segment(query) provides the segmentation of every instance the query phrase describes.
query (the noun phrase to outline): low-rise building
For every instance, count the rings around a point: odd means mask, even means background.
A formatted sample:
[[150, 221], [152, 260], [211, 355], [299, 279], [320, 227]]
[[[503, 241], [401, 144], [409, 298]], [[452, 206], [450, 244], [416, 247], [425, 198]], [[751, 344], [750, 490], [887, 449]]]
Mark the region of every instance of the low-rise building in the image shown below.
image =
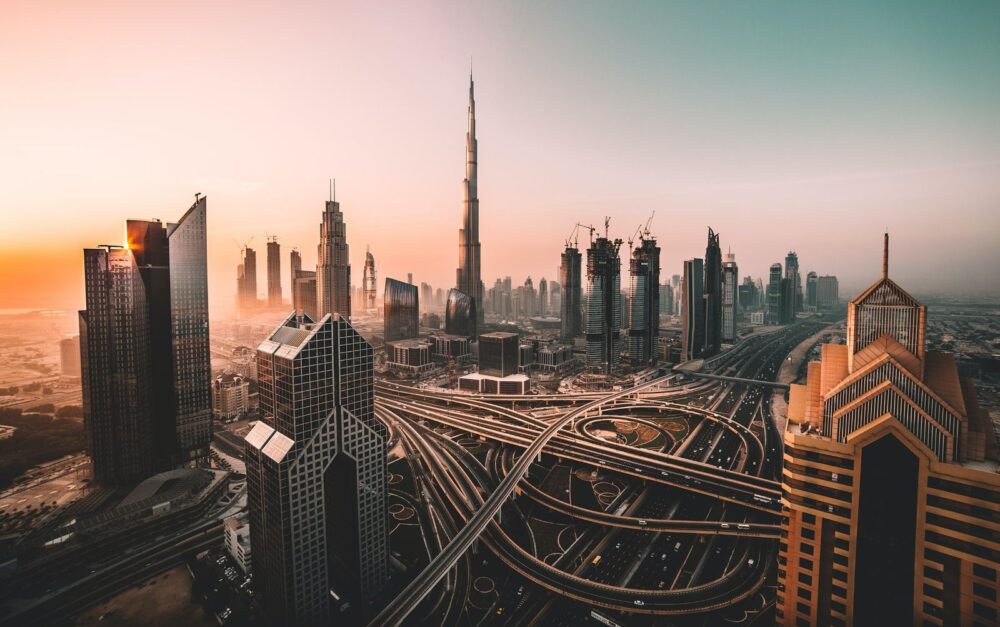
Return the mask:
[[431, 343], [422, 339], [410, 339], [393, 342], [387, 345], [388, 366], [393, 370], [409, 372], [423, 372], [434, 367], [431, 357]]
[[251, 565], [251, 551], [249, 527], [246, 513], [228, 517], [224, 523], [225, 545], [228, 552], [231, 556], [240, 566], [244, 573], [249, 573]]
[[505, 377], [499, 377], [477, 373], [473, 373], [459, 377], [459, 389], [464, 391], [489, 394], [515, 394], [520, 395], [527, 394], [530, 390], [530, 378], [523, 374], [516, 374]]

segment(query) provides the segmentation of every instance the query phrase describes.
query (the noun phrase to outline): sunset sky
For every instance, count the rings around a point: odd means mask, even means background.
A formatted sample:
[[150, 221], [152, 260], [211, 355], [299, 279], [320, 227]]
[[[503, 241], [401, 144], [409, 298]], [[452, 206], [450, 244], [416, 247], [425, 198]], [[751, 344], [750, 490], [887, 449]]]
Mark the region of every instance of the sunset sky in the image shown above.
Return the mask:
[[253, 237], [263, 295], [265, 235], [277, 235], [283, 247], [283, 287], [288, 297], [287, 251], [297, 245], [312, 268], [329, 177], [334, 177], [348, 228], [354, 283], [360, 284], [366, 244], [376, 257], [378, 273], [449, 288], [455, 282], [470, 58], [476, 82], [479, 144], [482, 268], [487, 289], [498, 275], [555, 279], [563, 242], [577, 221], [598, 224], [612, 215], [612, 234], [625, 238], [655, 210], [653, 229], [663, 247], [662, 276], [680, 272], [682, 259], [703, 255], [708, 225], [735, 254], [742, 275], [759, 276], [794, 248], [803, 270], [839, 275], [844, 297], [875, 279], [880, 269], [881, 233], [887, 227], [892, 235], [891, 275], [913, 292], [1000, 293], [1000, 2], [684, 2], [185, 2], [6, 0], [0, 20], [0, 308], [83, 306], [82, 247], [121, 241], [125, 218], [178, 219], [199, 192], [208, 196], [212, 311], [222, 314], [232, 306], [239, 244]]

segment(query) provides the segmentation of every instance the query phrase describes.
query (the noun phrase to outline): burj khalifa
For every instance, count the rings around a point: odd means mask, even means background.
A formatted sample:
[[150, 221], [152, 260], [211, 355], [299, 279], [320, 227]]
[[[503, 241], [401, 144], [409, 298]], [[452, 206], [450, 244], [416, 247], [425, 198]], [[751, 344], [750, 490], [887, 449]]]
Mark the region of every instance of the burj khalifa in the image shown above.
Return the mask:
[[479, 238], [479, 204], [477, 188], [477, 147], [474, 90], [474, 83], [470, 74], [467, 141], [466, 174], [464, 181], [463, 215], [462, 226], [459, 231], [459, 264], [456, 274], [456, 288], [473, 299], [476, 314], [474, 338], [483, 327], [484, 316], [483, 299], [484, 288], [481, 279], [481, 250]]

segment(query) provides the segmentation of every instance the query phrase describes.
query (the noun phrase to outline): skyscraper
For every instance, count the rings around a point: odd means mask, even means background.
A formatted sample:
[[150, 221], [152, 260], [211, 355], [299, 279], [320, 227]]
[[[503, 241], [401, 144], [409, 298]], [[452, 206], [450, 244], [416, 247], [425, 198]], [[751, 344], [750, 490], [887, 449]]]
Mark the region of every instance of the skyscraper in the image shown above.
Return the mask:
[[817, 308], [828, 308], [836, 305], [839, 301], [839, 284], [836, 276], [821, 276], [817, 278]]
[[587, 299], [586, 344], [587, 366], [594, 368], [601, 367], [607, 375], [619, 364], [621, 351], [620, 330], [622, 325], [619, 251], [622, 241], [618, 239], [612, 241], [605, 236], [597, 238], [591, 245], [587, 252], [587, 278], [588, 282]]
[[817, 304], [817, 272], [811, 271], [807, 274], [806, 283], [806, 296], [805, 303], [811, 308], [816, 308]]
[[477, 183], [477, 146], [474, 89], [474, 83], [470, 74], [468, 118], [468, 128], [466, 142], [466, 174], [463, 184], [464, 193], [462, 226], [459, 231], [459, 263], [457, 271], [456, 288], [471, 298], [474, 304], [473, 310], [477, 313], [471, 335], [475, 337], [484, 320], [483, 301], [483, 285], [481, 279], [481, 253], [479, 237], [479, 205]]
[[237, 301], [238, 305], [241, 310], [248, 310], [258, 307], [257, 289], [256, 256], [255, 251], [251, 248], [244, 246], [242, 250], [242, 259], [237, 271]]
[[[257, 352], [260, 404], [263, 416], [246, 437], [247, 497], [256, 589], [271, 622], [278, 624], [328, 624], [331, 620], [331, 591], [364, 602], [380, 590], [388, 578], [388, 549], [385, 428], [373, 415], [373, 350], [343, 316], [324, 315], [318, 322], [291, 316], [260, 345]], [[310, 399], [306, 402], [290, 402], [286, 399]]]
[[292, 290], [294, 295], [294, 284], [295, 280], [302, 268], [301, 254], [299, 252], [297, 248], [293, 248], [290, 253], [290, 290]]
[[375, 260], [370, 250], [366, 250], [366, 258], [363, 276], [363, 283], [364, 305], [366, 312], [371, 313], [375, 311], [376, 295], [376, 287], [377, 283], [375, 265]]
[[769, 275], [769, 280], [767, 285], [766, 306], [766, 320], [767, 324], [776, 325], [782, 323], [782, 267], [780, 263], [771, 264]]
[[705, 357], [717, 354], [721, 346], [722, 324], [722, 261], [719, 235], [709, 228], [704, 267], [705, 313], [705, 338], [703, 352]]
[[328, 313], [339, 313], [349, 318], [351, 314], [351, 272], [349, 250], [346, 235], [346, 225], [338, 203], [331, 192], [331, 199], [326, 201], [320, 231], [320, 242], [318, 246], [317, 277], [317, 296], [320, 315]]
[[280, 246], [277, 241], [277, 238], [272, 236], [268, 239], [266, 253], [267, 257], [268, 297], [268, 307], [280, 307], [282, 303], [282, 291], [280, 273]]
[[473, 338], [476, 328], [476, 305], [470, 296], [456, 289], [449, 289], [445, 310], [445, 328], [447, 334]]
[[722, 269], [722, 301], [721, 305], [722, 321], [722, 341], [730, 343], [735, 342], [737, 335], [737, 324], [739, 305], [738, 267], [736, 263], [734, 254], [728, 253]]
[[208, 324], [206, 198], [200, 197], [176, 224], [131, 220], [126, 223], [127, 248], [108, 247], [84, 250], [87, 309], [80, 312], [82, 378], [85, 422], [95, 479], [110, 482], [127, 482], [187, 461], [207, 457], [211, 436], [211, 379]]
[[316, 271], [311, 271], [299, 270], [293, 283], [293, 307], [298, 315], [307, 315], [314, 320], [318, 314], [317, 287]]
[[705, 333], [705, 313], [703, 279], [704, 275], [702, 259], [695, 258], [684, 262], [684, 266], [682, 282], [682, 362], [701, 357], [703, 353]]
[[561, 317], [561, 340], [571, 342], [582, 333], [582, 297], [581, 265], [582, 257], [577, 247], [567, 245], [561, 256], [560, 279], [562, 286]]
[[386, 342], [414, 338], [419, 335], [419, 306], [418, 291], [417, 286], [390, 278], [386, 278], [383, 303], [384, 309], [384, 337]]
[[648, 232], [640, 238], [640, 245], [633, 250], [630, 261], [631, 292], [628, 336], [629, 340], [628, 351], [630, 365], [635, 366], [645, 366], [656, 362], [657, 354], [657, 341], [659, 334], [659, 313], [660, 309], [659, 284], [659, 271], [660, 251], [655, 238], [651, 237]]
[[785, 277], [791, 280], [792, 300], [791, 306], [793, 314], [802, 311], [803, 300], [802, 293], [802, 286], [797, 255], [794, 251], [790, 251], [786, 256], [785, 263]]
[[823, 344], [820, 361], [809, 363], [805, 385], [791, 385], [784, 451], [782, 518], [776, 614], [779, 624], [934, 625], [995, 624], [998, 586], [996, 535], [997, 504], [1000, 500], [1000, 478], [991, 468], [984, 472], [982, 460], [996, 460], [997, 442], [988, 413], [979, 407], [972, 382], [960, 376], [952, 355], [925, 350], [926, 308], [888, 277], [888, 236], [881, 278], [848, 305], [847, 344]]
[[549, 301], [548, 296], [548, 285], [546, 280], [543, 276], [539, 282], [538, 295], [538, 308], [537, 313], [540, 315], [548, 315], [548, 305]]

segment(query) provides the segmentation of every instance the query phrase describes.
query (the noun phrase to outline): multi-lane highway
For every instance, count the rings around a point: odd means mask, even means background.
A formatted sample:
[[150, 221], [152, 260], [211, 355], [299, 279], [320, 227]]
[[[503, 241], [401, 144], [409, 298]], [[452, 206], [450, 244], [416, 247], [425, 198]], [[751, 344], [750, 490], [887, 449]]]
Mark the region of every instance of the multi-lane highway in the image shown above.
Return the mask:
[[[575, 610], [593, 606], [637, 614], [707, 613], [750, 599], [763, 585], [773, 564], [779, 502], [777, 476], [781, 443], [768, 418], [770, 388], [755, 383], [770, 381], [790, 349], [815, 331], [814, 325], [800, 324], [769, 335], [752, 338], [713, 362], [714, 372], [726, 379], [682, 381], [672, 374], [612, 393], [483, 397], [381, 383], [376, 387], [379, 415], [420, 462], [425, 513], [449, 511], [450, 524], [442, 520], [442, 535], [449, 538], [424, 570], [370, 623], [400, 625], [476, 545], [483, 544], [516, 574], [538, 587], [520, 588], [514, 599], [519, 609], [537, 608], [540, 621], [552, 623], [552, 602], [539, 602], [541, 588], [581, 602]], [[629, 487], [606, 509], [571, 503], [547, 492], [533, 482], [552, 464], [566, 464], [620, 477]], [[661, 416], [683, 416], [696, 426], [684, 440], [655, 448], [641, 448], [595, 436], [587, 426], [597, 421], [633, 419], [653, 430]], [[537, 555], [531, 523], [517, 503], [552, 512], [582, 529], [572, 546], [551, 564]], [[468, 593], [468, 574], [462, 575], [462, 566], [446, 587], [452, 608]], [[486, 462], [453, 441], [459, 436], [488, 444]], [[496, 616], [503, 616], [505, 607], [498, 605]]]

